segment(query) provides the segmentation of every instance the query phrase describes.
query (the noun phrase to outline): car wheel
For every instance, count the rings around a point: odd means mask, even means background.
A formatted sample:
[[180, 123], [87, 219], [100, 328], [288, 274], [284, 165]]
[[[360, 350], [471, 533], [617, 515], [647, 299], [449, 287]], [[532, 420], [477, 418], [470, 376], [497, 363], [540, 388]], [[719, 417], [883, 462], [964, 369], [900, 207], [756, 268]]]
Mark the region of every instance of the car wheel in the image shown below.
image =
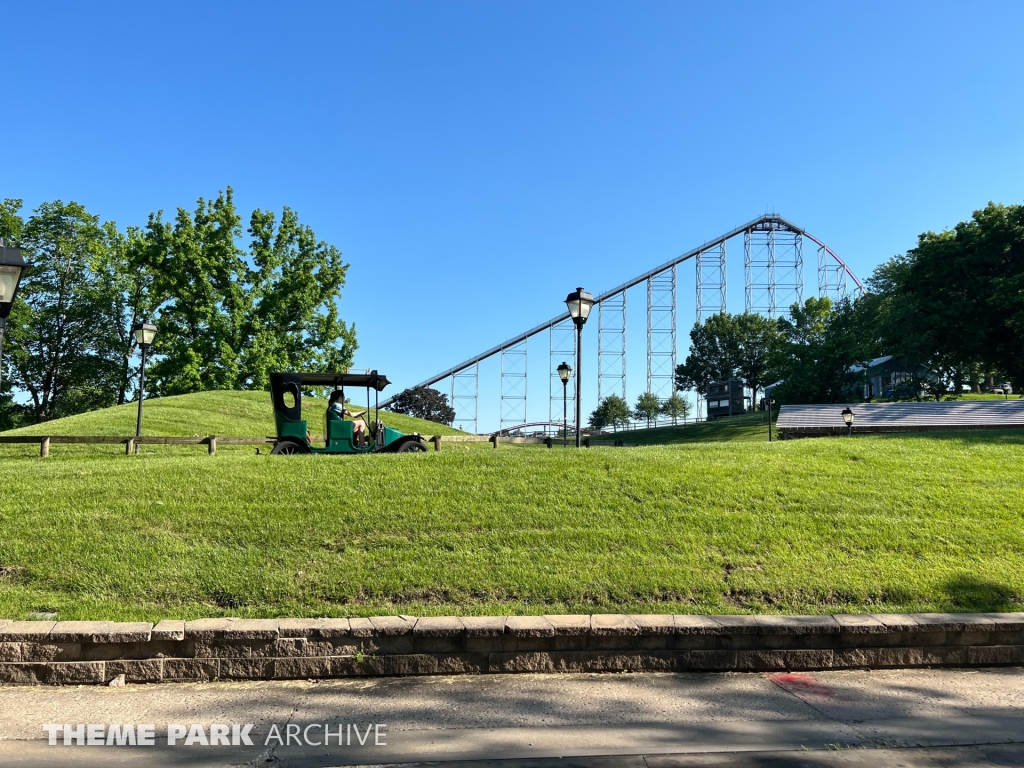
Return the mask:
[[398, 453], [407, 453], [426, 452], [426, 447], [422, 444], [416, 441], [408, 441], [398, 448]]
[[285, 440], [277, 442], [271, 452], [271, 455], [286, 455], [309, 454], [309, 448], [305, 444], [292, 440]]

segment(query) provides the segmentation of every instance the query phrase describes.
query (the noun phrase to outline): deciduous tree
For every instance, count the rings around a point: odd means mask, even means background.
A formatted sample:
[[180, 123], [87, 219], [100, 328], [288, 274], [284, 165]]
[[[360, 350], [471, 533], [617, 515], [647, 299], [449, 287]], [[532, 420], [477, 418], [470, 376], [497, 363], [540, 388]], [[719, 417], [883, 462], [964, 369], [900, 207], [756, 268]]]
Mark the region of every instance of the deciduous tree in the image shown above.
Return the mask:
[[628, 422], [630, 417], [630, 409], [626, 400], [617, 395], [610, 395], [602, 400], [592, 413], [589, 420], [589, 427], [599, 430], [610, 425], [614, 430]]
[[435, 389], [427, 387], [407, 388], [394, 397], [388, 406], [390, 411], [432, 421], [450, 426], [454, 422], [456, 415], [454, 408], [450, 405], [447, 396]]
[[655, 394], [650, 392], [646, 392], [639, 395], [632, 412], [632, 417], [639, 421], [646, 421], [649, 428], [652, 422], [661, 411], [661, 402]]
[[692, 413], [692, 403], [682, 395], [679, 391], [675, 391], [661, 406], [661, 413], [671, 419], [675, 425], [680, 417], [685, 421]]

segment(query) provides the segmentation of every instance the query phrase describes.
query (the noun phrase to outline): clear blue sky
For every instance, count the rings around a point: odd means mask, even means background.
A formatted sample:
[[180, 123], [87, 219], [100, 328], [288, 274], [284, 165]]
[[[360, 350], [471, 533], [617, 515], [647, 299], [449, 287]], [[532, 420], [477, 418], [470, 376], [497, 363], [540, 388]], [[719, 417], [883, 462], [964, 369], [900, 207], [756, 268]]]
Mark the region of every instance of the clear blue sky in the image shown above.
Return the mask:
[[293, 207], [318, 235], [342, 248], [351, 266], [341, 314], [359, 326], [358, 366], [378, 367], [404, 387], [561, 311], [564, 294], [578, 284], [599, 292], [771, 208], [823, 238], [865, 279], [879, 262], [912, 246], [919, 232], [949, 227], [989, 201], [1024, 203], [1024, 2], [1011, 2], [713, 3], [427, 2], [405, 3], [7, 3], [0, 28], [4, 115], [0, 123], [0, 196], [24, 198], [29, 208], [46, 199], [73, 199], [120, 225], [141, 224], [152, 209], [173, 210], [232, 185], [241, 209]]

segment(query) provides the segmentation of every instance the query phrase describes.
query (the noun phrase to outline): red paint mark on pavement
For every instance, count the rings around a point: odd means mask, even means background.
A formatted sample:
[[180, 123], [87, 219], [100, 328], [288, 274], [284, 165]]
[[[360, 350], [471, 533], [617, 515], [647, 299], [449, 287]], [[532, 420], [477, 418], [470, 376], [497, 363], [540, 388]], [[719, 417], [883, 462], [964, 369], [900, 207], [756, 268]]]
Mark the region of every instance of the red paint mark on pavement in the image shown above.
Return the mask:
[[767, 679], [787, 691], [805, 700], [831, 700], [836, 696], [835, 691], [822, 683], [811, 675], [799, 673], [775, 673], [764, 675]]

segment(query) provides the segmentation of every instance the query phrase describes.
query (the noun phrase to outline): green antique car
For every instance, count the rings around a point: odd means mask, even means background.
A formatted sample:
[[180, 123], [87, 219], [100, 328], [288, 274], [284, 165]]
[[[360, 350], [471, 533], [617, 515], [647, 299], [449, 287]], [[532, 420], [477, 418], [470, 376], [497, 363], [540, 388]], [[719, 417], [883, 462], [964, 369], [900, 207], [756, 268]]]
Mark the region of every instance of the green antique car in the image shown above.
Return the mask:
[[[380, 452], [404, 453], [426, 451], [425, 440], [418, 434], [407, 435], [384, 425], [379, 419], [377, 405], [380, 392], [390, 383], [387, 378], [376, 371], [364, 374], [334, 373], [298, 373], [290, 372], [274, 373], [270, 375], [271, 395], [277, 435], [272, 455], [308, 454], [360, 454]], [[332, 387], [343, 404], [345, 387], [366, 388], [367, 410], [354, 418], [361, 418], [365, 424], [363, 442], [357, 441], [353, 421], [325, 415], [325, 445], [312, 444], [309, 438], [308, 422], [302, 416], [302, 387]], [[373, 423], [366, 418], [370, 411], [370, 390], [374, 391], [375, 403]]]

